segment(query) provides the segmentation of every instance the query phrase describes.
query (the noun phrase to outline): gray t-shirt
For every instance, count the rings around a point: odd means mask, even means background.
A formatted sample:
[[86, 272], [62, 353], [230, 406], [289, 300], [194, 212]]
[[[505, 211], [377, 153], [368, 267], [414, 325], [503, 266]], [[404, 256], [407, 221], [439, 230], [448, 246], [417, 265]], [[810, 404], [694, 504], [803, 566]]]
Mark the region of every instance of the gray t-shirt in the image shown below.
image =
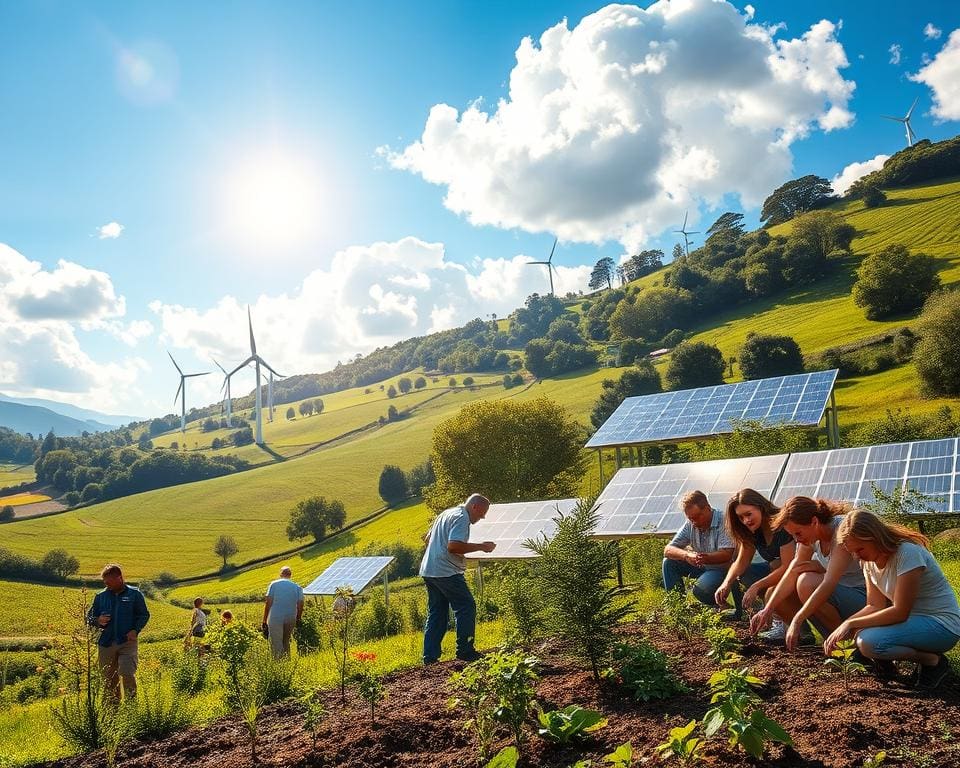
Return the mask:
[[[725, 530], [722, 513], [714, 508], [710, 526], [707, 530], [702, 531], [687, 520], [668, 545], [682, 549], [690, 548], [695, 552], [707, 554], [713, 553], [723, 549], [734, 549], [734, 544]], [[708, 570], [727, 570], [730, 566], [730, 562], [722, 564], [707, 564], [702, 567]]]
[[[827, 571], [831, 556], [842, 549], [842, 545], [838, 544], [836, 533], [843, 516], [838, 514], [831, 519], [831, 524], [833, 535], [828, 554], [822, 552], [819, 539], [812, 544], [813, 554], [813, 560], [819, 563]], [[838, 583], [845, 586], [862, 591], [866, 589], [863, 572], [858, 558], [851, 556], [849, 564], [841, 576]]]
[[446, 510], [439, 514], [431, 526], [428, 543], [421, 564], [419, 574], [423, 577], [441, 578], [464, 573], [466, 569], [466, 559], [461, 555], [450, 553], [447, 548], [448, 541], [469, 542], [470, 524], [469, 514], [465, 506], [461, 505]]
[[935, 619], [951, 632], [960, 636], [960, 607], [955, 593], [933, 555], [926, 548], [912, 542], [903, 541], [882, 569], [872, 562], [863, 562], [863, 576], [890, 600], [894, 598], [898, 576], [919, 568], [923, 569], [917, 594], [910, 615], [922, 615]]
[[280, 578], [270, 583], [267, 592], [267, 597], [273, 599], [268, 616], [268, 623], [292, 621], [296, 620], [297, 605], [304, 600], [303, 589], [289, 578]]

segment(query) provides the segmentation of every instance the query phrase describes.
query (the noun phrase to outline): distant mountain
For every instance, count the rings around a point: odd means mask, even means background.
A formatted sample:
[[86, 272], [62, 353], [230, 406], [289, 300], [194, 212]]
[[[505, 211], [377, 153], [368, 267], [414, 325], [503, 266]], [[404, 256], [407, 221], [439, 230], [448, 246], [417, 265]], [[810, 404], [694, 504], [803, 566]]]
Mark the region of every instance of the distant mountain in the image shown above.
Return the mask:
[[81, 421], [92, 421], [102, 425], [97, 427], [98, 431], [104, 430], [104, 424], [109, 428], [127, 425], [132, 422], [145, 420], [141, 417], [122, 415], [113, 415], [93, 410], [82, 408], [68, 404], [39, 398], [15, 397], [5, 395], [0, 392], [0, 401], [45, 408], [57, 414]]
[[115, 428], [110, 425], [91, 420], [81, 420], [62, 415], [44, 407], [23, 404], [0, 399], [0, 424], [22, 434], [30, 433], [36, 436], [42, 436], [52, 429], [57, 436], [75, 436], [85, 432], [109, 431]]

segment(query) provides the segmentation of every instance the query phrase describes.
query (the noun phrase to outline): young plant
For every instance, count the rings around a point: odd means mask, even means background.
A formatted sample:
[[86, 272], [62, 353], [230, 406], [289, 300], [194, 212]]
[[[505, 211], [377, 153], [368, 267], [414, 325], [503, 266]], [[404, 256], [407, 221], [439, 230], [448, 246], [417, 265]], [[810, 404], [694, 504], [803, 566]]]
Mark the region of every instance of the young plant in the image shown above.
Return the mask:
[[880, 751], [874, 755], [865, 759], [862, 765], [862, 768], [880, 768], [885, 763], [887, 755], [885, 751]]
[[518, 750], [513, 746], [508, 746], [500, 750], [485, 766], [485, 768], [516, 768], [519, 758]]
[[631, 643], [621, 643], [614, 647], [612, 655], [612, 667], [617, 683], [630, 691], [638, 701], [648, 701], [656, 699], [665, 699], [687, 690], [683, 683], [671, 670], [668, 657], [646, 640], [642, 639]]
[[335, 598], [333, 604], [332, 619], [334, 627], [334, 647], [337, 660], [340, 682], [341, 704], [345, 704], [347, 683], [349, 670], [349, 658], [350, 632], [352, 619], [356, 605], [356, 601], [351, 588], [347, 587], [338, 587], [335, 592]]
[[546, 712], [541, 710], [538, 714], [539, 727], [537, 732], [541, 737], [559, 744], [567, 744], [573, 740], [585, 738], [607, 725], [607, 719], [598, 711], [584, 709], [576, 705], [570, 705], [562, 709]]
[[627, 742], [619, 746], [611, 753], [604, 756], [603, 761], [611, 766], [611, 768], [634, 768], [636, 761], [631, 742]]
[[320, 689], [313, 689], [300, 698], [300, 704], [304, 719], [304, 728], [311, 736], [313, 744], [313, 749], [316, 750], [320, 725], [321, 725], [327, 714], [324, 706]]
[[541, 594], [540, 582], [531, 575], [529, 564], [522, 563], [508, 563], [503, 566], [499, 595], [510, 631], [517, 639], [520, 646], [529, 648], [536, 637], [542, 634], [544, 627], [544, 600]]
[[767, 741], [774, 741], [792, 746], [792, 739], [778, 723], [764, 715], [753, 687], [762, 683], [745, 668], [738, 670], [727, 668], [713, 674], [709, 681], [712, 707], [706, 712], [703, 721], [705, 735], [709, 738], [716, 734], [722, 727], [726, 727], [729, 737], [728, 742], [731, 747], [739, 747], [755, 758], [761, 758]]
[[381, 676], [374, 669], [372, 664], [376, 659], [376, 653], [358, 652], [353, 655], [355, 660], [361, 664], [360, 670], [355, 676], [360, 697], [370, 705], [370, 718], [371, 726], [375, 725], [375, 708], [386, 696], [385, 688]]
[[681, 766], [688, 766], [700, 761], [703, 757], [704, 742], [692, 734], [698, 724], [697, 720], [692, 720], [685, 726], [670, 729], [668, 740], [656, 746], [656, 752], [663, 758], [675, 758]]
[[704, 634], [710, 649], [707, 655], [714, 663], [722, 666], [736, 664], [743, 660], [739, 652], [742, 646], [737, 638], [735, 630], [730, 627], [717, 626], [707, 629]]
[[866, 673], [866, 667], [855, 658], [856, 648], [855, 640], [840, 640], [830, 654], [830, 658], [825, 660], [824, 665], [842, 673], [845, 691], [849, 693], [850, 680], [856, 675]]
[[493, 691], [487, 680], [487, 672], [485, 658], [466, 666], [462, 671], [452, 675], [450, 681], [458, 693], [447, 702], [450, 708], [460, 707], [466, 711], [467, 717], [463, 724], [464, 729], [473, 731], [480, 761], [487, 760], [495, 735], [496, 722], [493, 717]]

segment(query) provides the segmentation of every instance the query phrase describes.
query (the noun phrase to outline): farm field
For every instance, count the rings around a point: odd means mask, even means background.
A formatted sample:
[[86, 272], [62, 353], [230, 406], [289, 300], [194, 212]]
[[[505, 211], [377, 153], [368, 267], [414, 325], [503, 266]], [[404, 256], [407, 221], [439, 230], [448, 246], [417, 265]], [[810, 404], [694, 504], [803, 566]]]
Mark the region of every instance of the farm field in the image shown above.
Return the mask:
[[10, 506], [15, 507], [43, 502], [50, 501], [50, 497], [44, 494], [32, 493], [21, 493], [8, 496], [0, 497], [0, 506]]
[[19, 485], [24, 482], [33, 482], [36, 478], [33, 464], [21, 465], [0, 463], [0, 488]]

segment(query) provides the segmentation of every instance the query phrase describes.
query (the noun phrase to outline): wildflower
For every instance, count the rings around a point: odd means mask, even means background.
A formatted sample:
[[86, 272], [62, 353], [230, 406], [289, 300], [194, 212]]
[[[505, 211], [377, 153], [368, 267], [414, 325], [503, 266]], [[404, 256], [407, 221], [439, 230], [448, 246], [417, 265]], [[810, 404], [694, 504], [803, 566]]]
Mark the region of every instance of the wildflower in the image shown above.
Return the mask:
[[66, 688], [61, 686], [61, 687], [58, 688], [58, 693], [62, 695], [66, 693]]

